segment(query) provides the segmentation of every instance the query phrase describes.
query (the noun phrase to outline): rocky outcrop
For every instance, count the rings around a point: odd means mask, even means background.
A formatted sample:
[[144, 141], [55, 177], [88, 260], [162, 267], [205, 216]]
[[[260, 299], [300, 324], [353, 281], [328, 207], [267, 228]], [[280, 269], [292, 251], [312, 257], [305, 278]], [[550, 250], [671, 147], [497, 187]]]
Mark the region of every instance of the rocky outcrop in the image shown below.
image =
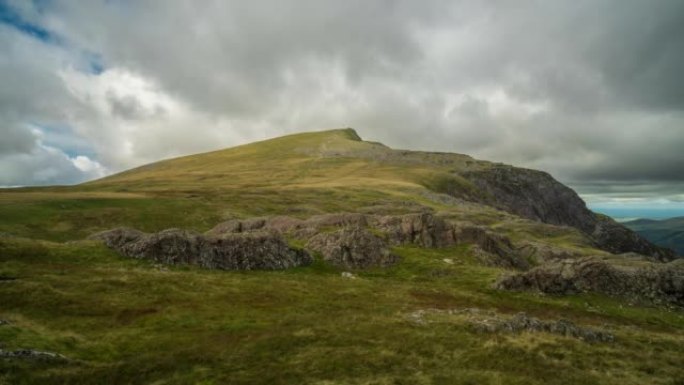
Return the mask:
[[469, 308], [441, 309], [430, 308], [428, 309], [420, 309], [406, 315], [406, 319], [416, 325], [425, 326], [433, 322], [431, 318], [437, 316], [440, 323], [447, 321], [465, 322], [471, 325], [477, 332], [496, 333], [508, 333], [517, 334], [525, 332], [535, 333], [539, 332], [555, 334], [579, 339], [588, 342], [612, 342], [616, 338], [607, 331], [579, 326], [568, 320], [562, 319], [555, 321], [549, 321], [531, 317], [524, 313], [519, 313], [512, 317], [504, 315], [493, 309]]
[[532, 260], [539, 264], [548, 262], [581, 257], [581, 255], [578, 251], [540, 242], [530, 241], [523, 241], [518, 244], [517, 250], [520, 254], [530, 260]]
[[[400, 215], [377, 215], [354, 213], [337, 213], [313, 216], [305, 220], [286, 217], [259, 218], [240, 220], [233, 220], [219, 224], [206, 234], [214, 236], [255, 231], [272, 231], [308, 241], [311, 249], [321, 252], [325, 250], [324, 257], [336, 264], [353, 268], [387, 265], [392, 258], [388, 259], [388, 247], [409, 244], [430, 248], [469, 244], [475, 245], [473, 252], [480, 261], [487, 265], [510, 268], [527, 269], [530, 265], [512, 245], [509, 239], [484, 227], [465, 222], [451, 223], [442, 218], [431, 213], [419, 213]], [[333, 250], [346, 250], [353, 253], [341, 259], [337, 251], [333, 257]], [[366, 253], [366, 262], [362, 262], [361, 253]], [[360, 245], [353, 248], [348, 247], [355, 242]], [[383, 235], [375, 235], [370, 229]]]
[[604, 216], [598, 215], [589, 210], [583, 200], [571, 189], [555, 180], [552, 176], [545, 172], [502, 165], [495, 165], [476, 171], [471, 171], [459, 174], [477, 187], [477, 193], [469, 192], [465, 198], [489, 205], [522, 217], [550, 224], [570, 226], [578, 229], [593, 240], [597, 248], [614, 253], [634, 252], [649, 256], [656, 261], [668, 261], [676, 258], [673, 251], [656, 246], [625, 227]]
[[101, 240], [108, 246], [126, 256], [168, 264], [184, 264], [197, 265], [204, 268], [228, 270], [278, 270], [310, 264], [313, 260], [307, 252], [290, 247], [280, 235], [272, 232], [231, 233], [220, 236], [204, 235], [185, 230], [171, 229], [157, 233], [147, 234], [126, 228], [107, 231], [93, 235], [92, 239]]
[[443, 219], [432, 214], [428, 213], [420, 213], [395, 216], [379, 216], [371, 217], [369, 222], [375, 227], [386, 234], [390, 242], [395, 245], [406, 244], [414, 244], [424, 247], [441, 247], [452, 246], [458, 242], [454, 237], [454, 228]]
[[503, 332], [507, 333], [538, 332], [550, 333], [579, 339], [588, 342], [612, 342], [615, 338], [611, 333], [601, 330], [580, 327], [568, 320], [563, 319], [556, 321], [544, 321], [537, 318], [527, 316], [525, 313], [519, 313], [508, 319], [487, 319], [474, 323], [475, 329], [481, 332], [498, 333]]
[[617, 297], [622, 297], [634, 302], [645, 302], [684, 306], [684, 260], [678, 260], [668, 263], [652, 263], [636, 257], [625, 256], [621, 258], [586, 257], [578, 259], [550, 262], [526, 272], [505, 277], [495, 284], [497, 288], [508, 290], [535, 290], [545, 293], [561, 295], [588, 292], [595, 292]]
[[374, 267], [384, 267], [392, 265], [398, 262], [399, 258], [390, 252], [387, 242], [364, 228], [358, 227], [346, 227], [339, 230], [328, 233], [320, 233], [311, 238], [307, 244], [307, 248], [321, 253], [324, 259], [334, 265], [339, 267], [351, 269], [360, 269]]

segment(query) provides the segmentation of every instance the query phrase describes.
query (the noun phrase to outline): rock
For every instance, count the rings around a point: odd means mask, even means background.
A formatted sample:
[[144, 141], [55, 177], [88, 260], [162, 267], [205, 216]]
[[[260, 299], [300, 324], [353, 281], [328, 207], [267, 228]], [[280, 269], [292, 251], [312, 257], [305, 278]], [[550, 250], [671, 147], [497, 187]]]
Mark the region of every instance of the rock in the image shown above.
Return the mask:
[[508, 254], [506, 253], [493, 254], [484, 250], [478, 245], [473, 245], [470, 250], [471, 253], [479, 263], [485, 266], [508, 268], [524, 270], [529, 268], [528, 262], [515, 253]]
[[388, 216], [372, 217], [371, 224], [376, 228], [386, 233], [391, 244], [399, 245], [409, 243], [418, 245], [424, 247], [444, 247], [456, 244], [453, 229], [445, 220], [429, 213], [423, 213], [419, 214], [410, 214], [398, 216]]
[[[152, 234], [117, 230], [97, 234], [92, 238], [103, 240], [108, 246], [124, 255], [135, 258], [146, 259], [165, 264], [190, 264], [212, 269], [233, 270], [277, 270], [306, 265], [312, 263], [312, 258], [307, 252], [290, 247], [279, 234], [267, 232], [258, 232], [227, 234], [222, 236], [203, 235], [185, 230], [171, 229]], [[136, 236], [124, 236], [131, 233]]]
[[442, 261], [447, 264], [451, 265], [455, 264], [454, 263], [453, 259], [449, 258], [444, 258]]
[[496, 284], [496, 288], [508, 290], [536, 290], [544, 293], [562, 295], [586, 292], [596, 292], [617, 297], [625, 297], [632, 301], [684, 306], [684, 260], [678, 260], [668, 263], [656, 263], [634, 258], [617, 258], [586, 257], [578, 259], [550, 262], [523, 273], [503, 277]]
[[399, 258], [391, 253], [387, 244], [384, 240], [364, 228], [358, 227], [345, 228], [329, 233], [321, 233], [311, 238], [307, 244], [307, 248], [321, 253], [325, 260], [339, 267], [354, 269], [360, 269], [374, 267], [384, 267], [392, 265], [398, 262]]
[[544, 243], [527, 241], [517, 247], [519, 254], [530, 260], [533, 260], [537, 263], [543, 263], [551, 261], [555, 261], [565, 259], [572, 259], [581, 257], [580, 253], [576, 251]]
[[[462, 222], [455, 225], [429, 212], [400, 215], [375, 215], [356, 213], [342, 213], [318, 215], [302, 220], [285, 216], [267, 217], [227, 221], [219, 224], [205, 234], [206, 238], [230, 236], [236, 234], [246, 234], [270, 232], [289, 236], [307, 241], [310, 248], [323, 254], [332, 262], [341, 266], [352, 266], [356, 268], [375, 266], [384, 266], [396, 262], [396, 258], [389, 258], [389, 245], [415, 244], [422, 247], [445, 247], [461, 244], [476, 244], [483, 251], [480, 256], [484, 264], [509, 268], [528, 269], [528, 263], [513, 247], [508, 238], [488, 230], [484, 227]], [[114, 247], [125, 241], [137, 239], [142, 233], [127, 229], [120, 229], [114, 233], [107, 233], [106, 241]], [[198, 234], [183, 233], [179, 239], [184, 240], [201, 236]], [[356, 237], [366, 243], [354, 244], [349, 237]], [[167, 240], [175, 248], [180, 247], [182, 242]], [[384, 238], [374, 236], [370, 229], [384, 234]], [[182, 246], [192, 248], [196, 240]], [[342, 258], [341, 253], [351, 253]], [[173, 234], [166, 234], [167, 239]]]
[[25, 359], [45, 361], [67, 361], [68, 359], [64, 356], [56, 353], [40, 351], [30, 349], [26, 349], [10, 351], [0, 349], [0, 358], [11, 359]]
[[656, 246], [620, 224], [607, 217], [593, 213], [586, 206], [585, 202], [571, 189], [555, 180], [552, 176], [545, 172], [502, 165], [494, 165], [483, 170], [471, 171], [460, 174], [479, 189], [463, 198], [490, 205], [519, 216], [549, 224], [569, 226], [576, 228], [592, 239], [598, 248], [613, 253], [635, 252], [646, 255], [658, 261], [669, 261], [676, 257], [674, 251]]
[[458, 241], [459, 244], [472, 244], [476, 245], [471, 248], [471, 252], [480, 263], [490, 266], [521, 269], [524, 270], [529, 268], [529, 263], [515, 249], [508, 238], [504, 236], [490, 231], [484, 227], [461, 223], [456, 225], [454, 232], [454, 236]]
[[511, 333], [534, 332], [545, 332], [580, 339], [587, 342], [612, 342], [616, 338], [610, 333], [605, 331], [579, 327], [570, 321], [562, 319], [554, 322], [543, 321], [536, 318], [530, 317], [523, 313], [520, 313], [509, 319], [484, 320], [474, 323], [476, 330], [483, 332], [504, 332]]
[[343, 278], [356, 279], [357, 277], [353, 274], [350, 272], [345, 272], [347, 271], [343, 272], [342, 271], [341, 275]]

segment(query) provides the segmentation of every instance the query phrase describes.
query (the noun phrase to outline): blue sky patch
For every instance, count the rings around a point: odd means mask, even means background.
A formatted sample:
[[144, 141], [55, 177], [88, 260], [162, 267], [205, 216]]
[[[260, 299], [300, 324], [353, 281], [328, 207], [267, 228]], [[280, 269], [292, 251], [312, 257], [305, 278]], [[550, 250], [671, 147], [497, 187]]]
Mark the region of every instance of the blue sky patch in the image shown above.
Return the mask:
[[45, 28], [37, 24], [31, 23], [23, 19], [21, 15], [14, 9], [8, 5], [6, 1], [0, 0], [0, 23], [2, 23], [12, 27], [17, 30], [32, 37], [47, 43], [58, 44], [60, 40], [58, 37]]
[[31, 126], [41, 132], [42, 139], [42, 143], [47, 146], [59, 149], [70, 157], [73, 158], [79, 155], [83, 155], [93, 159], [97, 156], [90, 143], [82, 137], [74, 132], [71, 126], [61, 123], [33, 123]]

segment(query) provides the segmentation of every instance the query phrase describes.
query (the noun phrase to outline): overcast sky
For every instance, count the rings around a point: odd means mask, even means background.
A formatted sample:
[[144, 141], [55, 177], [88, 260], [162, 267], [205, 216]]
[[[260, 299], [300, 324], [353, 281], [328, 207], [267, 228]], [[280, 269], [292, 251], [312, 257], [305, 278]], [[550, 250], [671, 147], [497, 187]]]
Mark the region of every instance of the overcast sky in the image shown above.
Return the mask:
[[481, 158], [549, 171], [593, 202], [684, 202], [684, 0], [463, 1], [367, 0], [134, 1], [130, 0], [90, 1], [0, 0], [0, 186], [76, 183], [168, 157], [226, 147], [294, 132], [353, 126], [364, 139], [377, 140], [393, 147], [466, 153]]

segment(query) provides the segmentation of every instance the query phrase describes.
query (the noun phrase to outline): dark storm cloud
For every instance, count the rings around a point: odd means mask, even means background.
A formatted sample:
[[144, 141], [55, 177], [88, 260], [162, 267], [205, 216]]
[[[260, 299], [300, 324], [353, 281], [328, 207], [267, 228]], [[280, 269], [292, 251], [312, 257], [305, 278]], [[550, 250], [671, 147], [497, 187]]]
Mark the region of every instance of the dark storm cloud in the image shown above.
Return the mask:
[[[397, 147], [462, 152], [483, 158], [547, 170], [590, 196], [630, 196], [679, 198], [684, 176], [684, 76], [684, 2], [676, 0], [483, 1], [331, 1], [309, 0], [267, 1], [150, 1], [141, 2], [115, 1], [90, 2], [60, 1], [41, 3], [40, 9], [21, 1], [8, 2], [16, 20], [58, 38], [59, 45], [45, 41], [7, 21], [1, 37], [10, 48], [0, 75], [14, 85], [1, 91], [0, 113], [13, 119], [1, 129], [30, 145], [31, 137], [15, 127], [29, 127], [31, 122], [61, 122], [91, 144], [94, 155], [112, 171], [169, 156], [227, 146], [295, 131], [354, 126], [364, 137]], [[20, 145], [2, 144], [1, 151]]]

